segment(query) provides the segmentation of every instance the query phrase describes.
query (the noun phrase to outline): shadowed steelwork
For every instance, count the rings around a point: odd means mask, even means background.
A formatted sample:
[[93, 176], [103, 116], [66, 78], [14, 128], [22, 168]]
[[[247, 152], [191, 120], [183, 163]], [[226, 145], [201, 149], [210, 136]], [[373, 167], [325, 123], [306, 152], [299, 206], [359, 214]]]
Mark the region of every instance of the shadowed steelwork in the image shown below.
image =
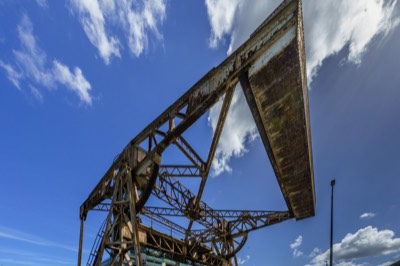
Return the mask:
[[[109, 258], [110, 265], [143, 265], [147, 249], [163, 258], [192, 265], [237, 265], [236, 253], [245, 245], [249, 232], [293, 218], [301, 219], [313, 216], [315, 212], [315, 199], [309, 116], [301, 6], [301, 0], [285, 0], [259, 27], [246, 42], [217, 67], [213, 69], [133, 139], [120, 154], [80, 208], [81, 226], [78, 265], [81, 261], [84, 222], [90, 210], [106, 211], [107, 216], [93, 246], [87, 265], [100, 265], [105, 255]], [[244, 93], [288, 208], [283, 211], [251, 210], [214, 210], [201, 199], [237, 82], [241, 84]], [[222, 107], [207, 158], [202, 158], [190, 142], [184, 136], [184, 132], [190, 127], [219, 100], [222, 100]], [[170, 147], [174, 147], [187, 160], [187, 164], [169, 163], [176, 158], [168, 158], [168, 164], [164, 163], [164, 152]], [[193, 192], [184, 183], [188, 180], [199, 180], [197, 190]], [[159, 206], [147, 206], [149, 196], [157, 200]]]

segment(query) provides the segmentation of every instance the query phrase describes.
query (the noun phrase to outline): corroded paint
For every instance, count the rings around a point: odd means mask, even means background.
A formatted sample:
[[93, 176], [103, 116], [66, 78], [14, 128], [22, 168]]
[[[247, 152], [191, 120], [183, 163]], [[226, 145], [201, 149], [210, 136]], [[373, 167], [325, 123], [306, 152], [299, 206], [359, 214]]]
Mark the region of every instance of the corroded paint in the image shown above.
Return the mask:
[[251, 110], [260, 116], [261, 121], [257, 121], [259, 130], [264, 130], [266, 134], [261, 134], [265, 146], [271, 161], [277, 179], [290, 210], [297, 219], [302, 219], [315, 215], [314, 178], [313, 174], [307, 92], [307, 87], [305, 73], [303, 35], [300, 16], [296, 24], [284, 34], [282, 38], [273, 45], [256, 62], [250, 69], [248, 78], [250, 86], [245, 93], [246, 97], [253, 97], [256, 106], [250, 106]]
[[264, 53], [260, 55], [257, 59], [251, 66], [248, 72], [248, 75], [251, 76], [256, 73], [262, 68], [268, 64], [271, 59], [279, 53], [291, 43], [296, 37], [296, 27], [293, 26], [283, 34], [284, 35], [271, 45], [269, 49], [267, 49]]

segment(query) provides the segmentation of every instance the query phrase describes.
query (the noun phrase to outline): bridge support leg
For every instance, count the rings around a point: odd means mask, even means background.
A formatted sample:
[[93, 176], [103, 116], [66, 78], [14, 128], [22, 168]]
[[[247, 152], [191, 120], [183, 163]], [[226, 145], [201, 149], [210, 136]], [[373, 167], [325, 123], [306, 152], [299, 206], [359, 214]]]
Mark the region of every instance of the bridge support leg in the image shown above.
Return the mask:
[[136, 261], [136, 266], [142, 266], [142, 259], [141, 252], [139, 235], [137, 218], [136, 205], [137, 193], [134, 186], [133, 185], [131, 173], [132, 172], [128, 171], [127, 176], [128, 187], [130, 196], [129, 202], [132, 227], [132, 232], [133, 236], [132, 237], [134, 241], [134, 245]]
[[77, 265], [80, 266], [81, 266], [82, 252], [83, 239], [84, 225], [84, 221], [85, 220], [81, 219], [80, 228], [80, 233], [79, 244], [78, 257], [78, 261]]

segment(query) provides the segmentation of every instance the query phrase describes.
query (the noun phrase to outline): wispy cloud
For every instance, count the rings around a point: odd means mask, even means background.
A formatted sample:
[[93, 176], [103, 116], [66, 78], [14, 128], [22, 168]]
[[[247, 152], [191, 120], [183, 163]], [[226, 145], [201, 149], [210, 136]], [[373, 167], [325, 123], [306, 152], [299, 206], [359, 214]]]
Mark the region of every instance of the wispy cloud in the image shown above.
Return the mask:
[[41, 92], [35, 87], [31, 85], [29, 86], [32, 94], [39, 102], [42, 102], [43, 100], [43, 96]]
[[121, 57], [120, 49], [122, 48], [121, 42], [116, 35], [111, 35], [111, 31], [109, 28], [120, 29], [126, 37], [128, 46], [130, 50], [135, 56], [139, 56], [145, 51], [148, 46], [149, 35], [151, 34], [161, 41], [162, 35], [158, 29], [166, 17], [166, 5], [165, 0], [157, 0], [137, 1], [129, 0], [107, 1], [100, 1], [96, 0], [92, 1], [84, 0], [70, 0], [72, 9], [78, 16], [81, 24], [89, 40], [97, 49], [105, 64], [109, 64], [112, 57]]
[[79, 15], [80, 21], [85, 32], [90, 41], [98, 50], [105, 63], [109, 64], [111, 56], [116, 56], [120, 58], [119, 43], [116, 37], [111, 36], [109, 37], [106, 32], [105, 25], [105, 19], [99, 3], [98, 1], [73, 0], [72, 3]]
[[304, 254], [300, 251], [299, 248], [302, 244], [302, 241], [303, 239], [301, 235], [299, 235], [296, 239], [294, 243], [290, 244], [290, 248], [293, 250], [293, 255], [294, 257], [298, 257]]
[[206, 5], [210, 24], [211, 26], [211, 35], [209, 44], [211, 48], [216, 48], [220, 42], [224, 39], [225, 36], [231, 33], [233, 28], [234, 18], [240, 2], [240, 0], [205, 0]]
[[56, 242], [44, 239], [34, 235], [30, 234], [11, 228], [0, 226], [0, 238], [4, 238], [7, 239], [26, 243], [38, 246], [45, 246], [45, 247], [61, 249], [74, 252], [78, 252], [77, 251], [76, 247], [66, 245]]
[[8, 79], [12, 82], [14, 86], [20, 90], [21, 90], [20, 84], [20, 80], [22, 77], [22, 73], [15, 70], [13, 66], [9, 64], [4, 63], [1, 59], [0, 61], [0, 67], [4, 69], [6, 71]]
[[48, 4], [47, 0], [36, 0], [36, 2], [40, 7], [45, 8], [49, 5]]
[[29, 260], [9, 258], [0, 258], [0, 262], [4, 264], [19, 265], [36, 266], [41, 266], [44, 264], [41, 262], [36, 262]]
[[[316, 0], [303, 1], [307, 66], [307, 73], [310, 84], [317, 75], [325, 59], [348, 47], [349, 51], [344, 61], [356, 64], [362, 64], [362, 57], [368, 50], [371, 45], [372, 40], [386, 36], [399, 24], [400, 20], [396, 11], [397, 0], [367, 0], [363, 1], [331, 0], [320, 1]], [[245, 1], [241, 0], [230, 1], [220, 0], [205, 0], [209, 21], [211, 27], [210, 42], [210, 47], [216, 47], [227, 39], [231, 39], [227, 53], [229, 54], [243, 43], [263, 20], [280, 4], [282, 0], [272, 0], [268, 1], [260, 0]], [[244, 115], [239, 112], [247, 103], [244, 97], [239, 96], [235, 106], [231, 107], [229, 120], [234, 122], [233, 126], [229, 128], [229, 134], [235, 137], [223, 136], [228, 138], [224, 144], [219, 144], [219, 158], [213, 162], [213, 166], [216, 174], [232, 170], [229, 164], [231, 157], [242, 156], [246, 151], [246, 139], [250, 136], [257, 136], [254, 132], [256, 128], [251, 113], [246, 111]], [[218, 106], [209, 113], [209, 119], [211, 126], [218, 118]]]
[[33, 266], [54, 265], [73, 265], [74, 262], [73, 262], [69, 260], [58, 260], [52, 259], [40, 258], [40, 256], [45, 256], [42, 254], [38, 254], [39, 257], [27, 257], [25, 258], [24, 254], [16, 254], [19, 255], [17, 259], [15, 258], [0, 258], [0, 263], [4, 264], [5, 265], [26, 265]]
[[246, 258], [242, 259], [243, 258], [238, 257], [238, 264], [241, 265], [245, 264], [246, 263], [250, 260], [250, 255], [246, 255]]
[[37, 254], [33, 257], [26, 256], [24, 253], [14, 254], [18, 255], [17, 260], [15, 257], [11, 258], [0, 258], [0, 263], [1, 263], [5, 265], [27, 265], [34, 266], [53, 265], [73, 265], [74, 262], [69, 260], [57, 259], [52, 259], [46, 258], [46, 254]]
[[21, 69], [25, 77], [29, 77], [38, 83], [50, 88], [54, 87], [54, 80], [50, 72], [46, 70], [47, 56], [45, 52], [37, 45], [36, 39], [33, 33], [33, 27], [32, 23], [30, 19], [27, 15], [23, 15], [20, 23], [17, 28], [18, 32], [18, 36], [21, 44], [21, 50], [13, 50], [13, 51], [17, 64]]
[[71, 72], [69, 68], [58, 61], [54, 59], [53, 64], [53, 74], [57, 81], [73, 91], [78, 94], [79, 98], [84, 102], [88, 104], [92, 104], [92, 98], [90, 94], [89, 95], [89, 90], [91, 87], [90, 83], [86, 79], [83, 75], [81, 69], [75, 66], [74, 72]]
[[365, 220], [371, 219], [372, 218], [376, 216], [376, 214], [371, 212], [366, 212], [368, 213], [364, 213], [360, 215], [360, 219]]
[[[84, 76], [80, 68], [75, 66], [73, 73], [66, 65], [55, 59], [49, 64], [47, 54], [38, 46], [36, 38], [33, 33], [33, 27], [32, 23], [27, 15], [23, 15], [21, 22], [17, 27], [18, 37], [22, 47], [18, 50], [13, 50], [14, 60], [13, 64], [6, 63], [0, 60], [0, 68], [4, 69], [8, 78], [17, 89], [22, 90], [22, 83], [26, 83], [34, 97], [41, 101], [43, 100], [43, 95], [37, 87], [43, 87], [49, 89], [56, 89], [59, 85], [63, 85], [68, 89], [76, 93], [81, 101], [86, 104], [92, 105], [92, 98], [90, 94], [91, 86]], [[39, 86], [31, 84], [34, 83]]]
[[315, 247], [311, 253], [310, 253], [309, 257], [313, 258], [314, 257], [321, 253], [321, 250], [320, 249], [316, 247], [316, 249]]
[[[345, 236], [340, 243], [333, 244], [334, 260], [338, 263], [334, 265], [365, 265], [363, 264], [352, 264], [355, 260], [368, 257], [387, 255], [400, 252], [400, 238], [395, 238], [394, 232], [390, 230], [379, 230], [371, 226], [369, 226], [358, 230], [355, 234], [350, 233]], [[308, 266], [320, 266], [325, 265], [325, 261], [329, 260], [329, 250], [326, 250], [325, 252], [314, 257]]]

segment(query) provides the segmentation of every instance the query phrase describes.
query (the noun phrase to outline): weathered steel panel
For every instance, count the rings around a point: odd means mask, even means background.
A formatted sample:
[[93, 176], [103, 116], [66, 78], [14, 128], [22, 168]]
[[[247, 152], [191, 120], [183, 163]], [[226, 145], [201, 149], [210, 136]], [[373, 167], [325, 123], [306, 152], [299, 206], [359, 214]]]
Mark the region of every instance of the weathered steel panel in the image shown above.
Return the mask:
[[298, 220], [315, 215], [315, 205], [314, 182], [311, 147], [308, 101], [304, 53], [303, 34], [301, 15], [301, 3], [293, 0], [299, 6], [288, 7], [287, 12], [295, 14], [294, 18], [281, 37], [268, 47], [249, 69], [248, 74], [248, 87], [244, 86], [245, 94], [257, 124], [262, 139], [267, 151], [283, 194], [290, 210]]

